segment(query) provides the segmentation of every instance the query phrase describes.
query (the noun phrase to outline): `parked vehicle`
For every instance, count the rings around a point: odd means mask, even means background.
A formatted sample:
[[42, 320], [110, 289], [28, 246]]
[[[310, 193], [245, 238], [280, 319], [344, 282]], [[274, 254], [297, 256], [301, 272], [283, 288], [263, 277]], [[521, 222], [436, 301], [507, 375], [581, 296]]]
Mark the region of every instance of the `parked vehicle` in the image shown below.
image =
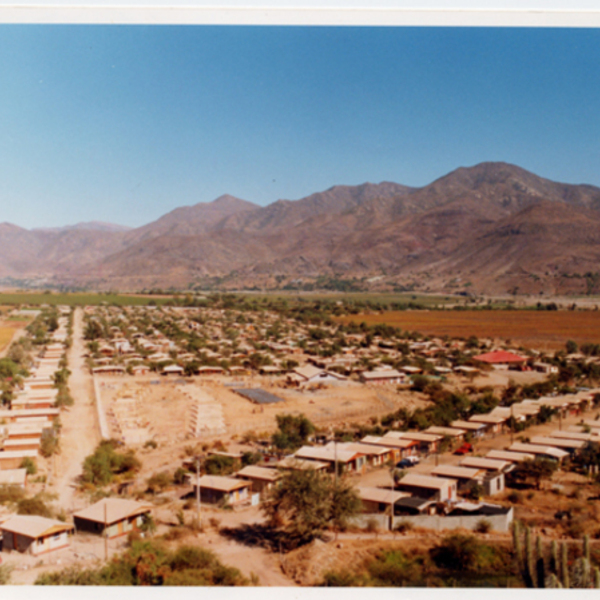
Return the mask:
[[472, 444], [466, 442], [462, 445], [456, 450], [454, 452], [455, 455], [464, 455], [470, 452], [473, 452], [473, 448]]

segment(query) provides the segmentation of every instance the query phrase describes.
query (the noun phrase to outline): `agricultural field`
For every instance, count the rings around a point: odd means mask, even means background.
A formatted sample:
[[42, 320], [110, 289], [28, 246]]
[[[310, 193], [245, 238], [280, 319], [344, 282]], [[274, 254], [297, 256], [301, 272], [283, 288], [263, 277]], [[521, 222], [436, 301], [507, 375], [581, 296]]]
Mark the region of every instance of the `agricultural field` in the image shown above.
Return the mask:
[[80, 293], [43, 293], [15, 292], [17, 293], [0, 293], [0, 305], [48, 305], [55, 306], [59, 305], [78, 306], [95, 305], [106, 304], [124, 306], [145, 306], [152, 302], [156, 304], [162, 304], [173, 298], [170, 296], [149, 296], [110, 294]]
[[442, 306], [466, 303], [464, 298], [450, 295], [441, 295], [414, 293], [388, 293], [366, 292], [333, 292], [322, 291], [308, 292], [282, 291], [260, 292], [249, 292], [243, 291], [235, 294], [261, 300], [278, 299], [315, 301], [320, 300], [352, 302], [365, 302], [377, 304], [389, 304], [394, 303], [407, 304], [412, 303], [432, 308]]
[[508, 340], [512, 343], [541, 350], [555, 350], [564, 347], [566, 340], [573, 340], [579, 344], [600, 342], [600, 311], [533, 311], [529, 310], [487, 311], [391, 311], [380, 314], [359, 315], [339, 318], [340, 322], [365, 322], [370, 325], [383, 323], [405, 330], [419, 332], [424, 335], [446, 336], [464, 338], [475, 336], [479, 338], [492, 338], [504, 341]]
[[8, 346], [12, 340], [14, 335], [16, 331], [16, 327], [9, 327], [0, 325], [0, 353], [4, 351]]

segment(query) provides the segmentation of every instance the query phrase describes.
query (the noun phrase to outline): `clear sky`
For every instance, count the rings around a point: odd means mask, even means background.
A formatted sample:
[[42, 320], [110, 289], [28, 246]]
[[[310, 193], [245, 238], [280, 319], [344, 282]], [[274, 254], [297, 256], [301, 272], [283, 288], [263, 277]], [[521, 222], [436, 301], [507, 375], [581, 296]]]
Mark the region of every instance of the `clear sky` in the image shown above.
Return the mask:
[[18, 25], [0, 24], [0, 219], [28, 228], [66, 225], [94, 219], [138, 227], [177, 207], [211, 201], [225, 192], [264, 206], [278, 199], [297, 199], [337, 184], [389, 181], [421, 187], [458, 167], [485, 161], [507, 161], [559, 182], [600, 184], [600, 29], [349, 27]]

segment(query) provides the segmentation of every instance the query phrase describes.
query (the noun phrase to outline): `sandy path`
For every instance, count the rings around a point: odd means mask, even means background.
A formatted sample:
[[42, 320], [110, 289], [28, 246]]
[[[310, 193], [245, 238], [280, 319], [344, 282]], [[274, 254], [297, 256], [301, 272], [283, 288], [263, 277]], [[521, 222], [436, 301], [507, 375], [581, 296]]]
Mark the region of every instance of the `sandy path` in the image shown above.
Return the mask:
[[80, 475], [82, 463], [86, 456], [92, 453], [100, 439], [94, 402], [92, 378], [87, 369], [83, 355], [85, 351], [85, 343], [83, 339], [83, 312], [81, 308], [76, 308], [74, 317], [73, 332], [73, 343], [67, 354], [68, 360], [68, 367], [71, 372], [69, 383], [70, 392], [75, 402], [73, 406], [66, 409], [61, 413], [61, 421], [63, 426], [61, 434], [61, 453], [57, 456], [55, 476], [50, 491], [58, 495], [58, 504], [63, 508], [68, 511], [73, 509], [75, 479]]

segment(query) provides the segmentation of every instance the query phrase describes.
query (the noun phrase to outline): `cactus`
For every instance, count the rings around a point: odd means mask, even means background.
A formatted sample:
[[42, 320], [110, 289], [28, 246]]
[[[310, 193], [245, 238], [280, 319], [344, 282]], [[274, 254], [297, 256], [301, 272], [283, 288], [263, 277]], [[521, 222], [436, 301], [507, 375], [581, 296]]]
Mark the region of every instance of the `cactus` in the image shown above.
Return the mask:
[[561, 545], [561, 580], [563, 588], [569, 588], [570, 586], [569, 570], [568, 565], [568, 550], [567, 546], [564, 541]]
[[583, 556], [589, 563], [590, 559], [590, 540], [589, 535], [585, 534], [583, 538]]
[[536, 566], [537, 588], [544, 588], [546, 579], [545, 561], [543, 556], [542, 543], [540, 536], [537, 536], [536, 539]]
[[523, 556], [520, 534], [520, 527], [518, 521], [513, 521], [512, 527], [513, 545], [516, 562], [519, 570], [522, 570]]
[[596, 566], [593, 571], [594, 579], [594, 584], [593, 584], [596, 589], [600, 589], [600, 569]]
[[525, 581], [526, 587], [535, 587], [535, 564], [532, 540], [531, 537], [531, 531], [529, 527], [526, 527], [525, 532], [525, 562], [524, 567]]
[[551, 541], [551, 559], [550, 568], [552, 572], [556, 575], [558, 575], [560, 571], [560, 567], [558, 547], [556, 540]]
[[590, 563], [586, 558], [582, 557], [575, 561], [571, 570], [571, 587], [576, 588], [585, 589], [589, 587], [590, 579]]
[[545, 581], [545, 587], [548, 588], [561, 588], [563, 587], [560, 581], [556, 575], [557, 574], [551, 573], [547, 576], [547, 577]]

